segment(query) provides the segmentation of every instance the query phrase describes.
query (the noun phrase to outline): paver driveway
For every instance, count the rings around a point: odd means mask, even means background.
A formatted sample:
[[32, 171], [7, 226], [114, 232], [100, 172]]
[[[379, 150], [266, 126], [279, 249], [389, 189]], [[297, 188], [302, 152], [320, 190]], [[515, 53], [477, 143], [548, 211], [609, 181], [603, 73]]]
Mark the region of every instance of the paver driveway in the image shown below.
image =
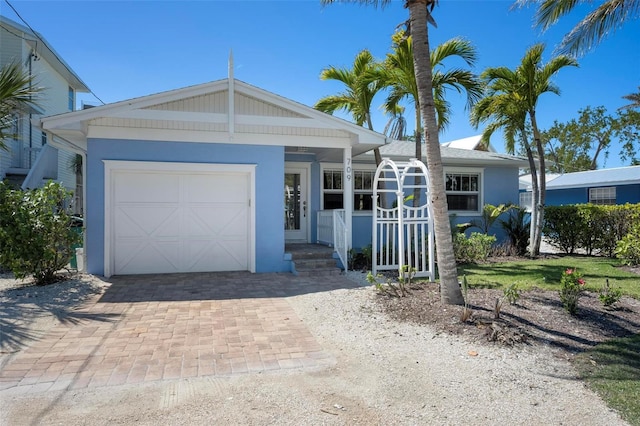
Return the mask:
[[83, 388], [212, 375], [224, 375], [282, 369], [320, 367], [334, 362], [331, 356], [322, 349], [285, 299], [292, 295], [357, 286], [342, 276], [301, 278], [286, 274], [203, 273], [142, 276], [113, 277], [110, 286], [104, 294], [84, 307], [67, 321], [51, 330], [46, 336], [18, 355], [0, 371], [0, 389], [13, 393], [21, 393]]

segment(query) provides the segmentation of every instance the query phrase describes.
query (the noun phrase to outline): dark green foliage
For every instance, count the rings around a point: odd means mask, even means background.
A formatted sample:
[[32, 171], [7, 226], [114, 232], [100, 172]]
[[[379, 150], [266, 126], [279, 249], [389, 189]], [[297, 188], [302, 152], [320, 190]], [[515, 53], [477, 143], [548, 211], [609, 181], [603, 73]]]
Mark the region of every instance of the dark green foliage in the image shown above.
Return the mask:
[[500, 225], [505, 231], [513, 248], [515, 248], [517, 256], [522, 256], [526, 254], [530, 235], [530, 216], [525, 209], [517, 206], [513, 206], [510, 211], [507, 220], [499, 220]]
[[615, 251], [616, 256], [628, 265], [640, 265], [640, 224], [635, 224], [628, 234], [618, 241], [616, 250]]
[[577, 205], [567, 205], [565, 206], [549, 206], [545, 208], [544, 222], [543, 232], [551, 244], [569, 254], [573, 254], [578, 247], [583, 227], [580, 223]]
[[577, 204], [579, 205], [553, 206], [546, 206], [545, 211], [545, 219], [544, 234], [550, 244], [562, 250], [568, 254], [574, 253], [576, 249], [583, 249], [589, 254], [596, 252], [612, 257], [619, 241], [623, 239], [629, 232], [632, 224], [637, 223], [640, 217], [640, 204], [610, 205]]
[[472, 263], [486, 260], [490, 253], [491, 247], [496, 241], [496, 237], [483, 234], [474, 231], [468, 238], [462, 233], [455, 235], [453, 240], [454, 254], [457, 262], [462, 263]]
[[66, 201], [70, 199], [71, 193], [58, 183], [49, 182], [42, 188], [24, 191], [9, 189], [6, 184], [0, 182], [0, 264], [13, 272], [16, 278], [22, 279], [32, 275], [38, 284], [46, 284], [56, 281], [56, 272], [65, 267], [69, 262], [73, 254], [72, 246], [80, 242], [81, 236], [72, 229], [72, 217], [64, 207]]

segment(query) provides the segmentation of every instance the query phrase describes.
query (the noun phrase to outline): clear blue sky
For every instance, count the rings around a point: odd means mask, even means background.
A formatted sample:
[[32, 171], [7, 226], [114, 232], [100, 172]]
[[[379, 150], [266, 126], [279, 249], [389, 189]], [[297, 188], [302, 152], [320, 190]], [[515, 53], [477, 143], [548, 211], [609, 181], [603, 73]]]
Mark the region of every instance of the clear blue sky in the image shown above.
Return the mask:
[[[392, 32], [409, 17], [401, 1], [394, 1], [384, 9], [347, 4], [321, 6], [319, 0], [263, 1], [37, 1], [9, 0], [27, 22], [47, 40], [95, 93], [106, 103], [113, 102], [220, 79], [226, 78], [229, 51], [233, 50], [236, 78], [310, 106], [320, 98], [342, 90], [341, 84], [319, 80], [320, 71], [329, 65], [349, 67], [358, 51], [366, 48], [382, 60], [390, 48]], [[583, 7], [544, 34], [532, 27], [533, 9], [510, 10], [513, 1], [482, 1], [442, 0], [433, 14], [439, 27], [430, 29], [432, 47], [456, 36], [468, 37], [478, 49], [480, 59], [475, 69], [478, 73], [488, 66], [516, 66], [527, 48], [536, 42], [545, 42], [547, 46], [545, 61], [549, 59], [561, 36], [587, 11]], [[541, 98], [538, 109], [539, 121], [542, 128], [550, 127], [554, 119], [566, 121], [576, 116], [579, 108], [603, 105], [612, 113], [625, 103], [621, 96], [637, 91], [640, 84], [640, 20], [630, 22], [585, 56], [579, 59], [580, 67], [563, 69], [554, 82], [563, 90], [560, 97], [548, 93]], [[463, 97], [452, 91], [448, 96], [454, 107], [453, 122], [441, 136], [441, 142], [457, 139], [480, 133], [469, 125]], [[4, 1], [0, 0], [0, 14], [21, 22]], [[621, 166], [615, 145], [605, 166]], [[374, 121], [375, 129], [381, 132], [387, 119], [379, 112]], [[503, 140], [495, 136], [491, 143], [499, 150], [503, 150]], [[91, 95], [80, 95], [79, 99], [92, 104], [99, 104]], [[381, 94], [373, 103], [376, 109], [384, 102]], [[463, 65], [451, 61], [450, 66]]]

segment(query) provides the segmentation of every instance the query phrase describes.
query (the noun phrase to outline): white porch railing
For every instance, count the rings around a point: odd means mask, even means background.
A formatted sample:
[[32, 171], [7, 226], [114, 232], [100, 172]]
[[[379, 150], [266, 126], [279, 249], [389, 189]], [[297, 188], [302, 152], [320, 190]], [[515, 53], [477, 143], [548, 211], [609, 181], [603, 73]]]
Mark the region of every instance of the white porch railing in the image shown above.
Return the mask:
[[345, 219], [345, 210], [333, 210], [333, 222], [334, 226], [333, 233], [334, 247], [345, 270], [348, 270], [348, 237], [347, 233], [351, 231], [347, 229]]
[[317, 212], [317, 244], [325, 244], [332, 247], [334, 246], [333, 235], [333, 210], [322, 210]]
[[318, 211], [317, 216], [317, 243], [329, 245], [336, 251], [343, 266], [348, 269], [348, 253], [347, 240], [349, 231], [346, 226], [345, 213], [344, 209], [337, 209], [335, 210], [326, 210]]

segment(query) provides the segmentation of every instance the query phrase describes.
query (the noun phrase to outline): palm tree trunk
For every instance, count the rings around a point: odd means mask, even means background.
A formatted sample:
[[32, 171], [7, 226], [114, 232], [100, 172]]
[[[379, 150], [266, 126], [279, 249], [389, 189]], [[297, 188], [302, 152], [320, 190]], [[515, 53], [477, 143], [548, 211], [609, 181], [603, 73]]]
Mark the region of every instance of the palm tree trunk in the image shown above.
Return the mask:
[[442, 303], [462, 305], [464, 301], [458, 281], [456, 265], [453, 249], [451, 230], [448, 213], [443, 167], [440, 149], [432, 89], [432, 75], [430, 59], [430, 51], [427, 24], [428, 10], [426, 5], [433, 0], [408, 0], [406, 4], [409, 9], [414, 51], [414, 65], [419, 97], [420, 111], [424, 122], [426, 156], [430, 182], [430, 200], [433, 209], [437, 259], [439, 272], [441, 296]]
[[[415, 136], [415, 155], [417, 160], [423, 161], [422, 148], [422, 134], [421, 130], [422, 126], [419, 102], [417, 99], [415, 107], [416, 109], [415, 117], [416, 115], [415, 129], [416, 127]], [[414, 180], [414, 184], [416, 187], [414, 190], [413, 206], [416, 207], [420, 206], [422, 202], [420, 199], [421, 195], [419, 187], [421, 183], [421, 176], [415, 176]]]
[[539, 197], [538, 204], [535, 206], [537, 214], [535, 225], [536, 229], [535, 240], [531, 242], [532, 246], [531, 254], [535, 257], [539, 255], [540, 249], [542, 230], [544, 219], [544, 210], [546, 194], [546, 172], [544, 152], [544, 148], [542, 142], [540, 133], [538, 129], [537, 122], [534, 109], [529, 114], [533, 131], [535, 145], [537, 149], [540, 168], [539, 169]]
[[536, 233], [537, 229], [535, 225], [537, 222], [537, 211], [536, 207], [539, 202], [539, 191], [537, 170], [533, 153], [530, 145], [527, 140], [526, 133], [526, 129], [520, 129], [522, 144], [525, 149], [530, 169], [532, 189], [532, 196], [530, 225], [529, 245], [530, 255], [534, 258], [533, 243], [537, 237]]

